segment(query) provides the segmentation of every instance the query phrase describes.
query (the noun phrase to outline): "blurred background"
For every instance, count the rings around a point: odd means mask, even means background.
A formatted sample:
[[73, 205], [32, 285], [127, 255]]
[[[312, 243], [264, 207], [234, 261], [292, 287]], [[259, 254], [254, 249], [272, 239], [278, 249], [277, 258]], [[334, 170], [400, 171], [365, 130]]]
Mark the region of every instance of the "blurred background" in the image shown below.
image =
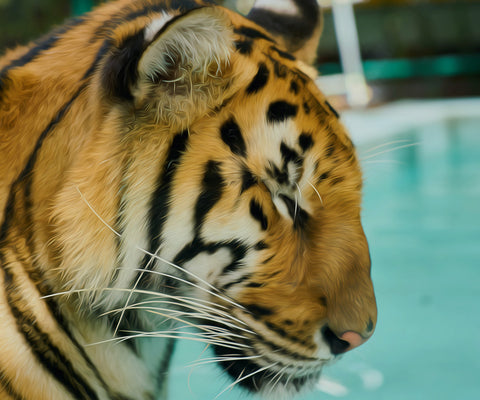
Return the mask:
[[[357, 146], [365, 177], [363, 222], [370, 245], [373, 266], [372, 273], [377, 295], [379, 318], [376, 333], [365, 345], [345, 355], [339, 363], [326, 368], [314, 391], [298, 398], [304, 400], [344, 398], [359, 400], [480, 400], [480, 199], [480, 0], [318, 0], [324, 8], [324, 30], [318, 54], [319, 85], [341, 112], [341, 117]], [[86, 12], [99, 1], [85, 0], [0, 0], [0, 51], [35, 38], [68, 17]], [[210, 355], [200, 346], [185, 342], [177, 347], [170, 382], [171, 400], [213, 399], [231, 383], [215, 365], [201, 361]], [[250, 399], [249, 395], [236, 387], [221, 394], [219, 400]], [[254, 0], [225, 0], [225, 5], [246, 13]]]

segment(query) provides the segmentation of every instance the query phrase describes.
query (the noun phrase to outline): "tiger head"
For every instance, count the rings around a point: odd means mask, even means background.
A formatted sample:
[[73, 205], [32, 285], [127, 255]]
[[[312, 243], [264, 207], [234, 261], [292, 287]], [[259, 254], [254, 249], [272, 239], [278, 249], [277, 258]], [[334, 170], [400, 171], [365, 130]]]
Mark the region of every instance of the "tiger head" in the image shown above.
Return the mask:
[[[44, 237], [48, 250], [40, 259], [55, 266], [44, 273], [57, 291], [67, 290], [89, 293], [78, 300], [96, 305], [85, 314], [121, 309], [114, 319], [120, 335], [123, 327], [147, 333], [166, 327], [165, 321], [191, 326], [196, 325], [205, 341], [212, 344], [226, 372], [250, 391], [275, 394], [275, 398], [288, 397], [317, 382], [322, 366], [371, 337], [376, 323], [376, 304], [371, 280], [369, 248], [360, 222], [362, 177], [355, 150], [337, 114], [315, 84], [310, 61], [320, 30], [317, 23], [306, 38], [295, 39], [261, 27], [262, 9], [252, 12], [249, 20], [221, 7], [200, 7], [188, 11], [154, 10], [106, 27], [99, 23], [114, 8], [108, 4], [101, 13], [90, 15], [98, 24], [89, 46], [96, 50], [77, 55], [78, 64], [72, 63], [72, 73], [82, 77], [65, 112], [69, 128], [59, 123], [57, 129], [69, 134], [75, 144], [61, 156], [68, 160], [59, 190], [50, 197]], [[68, 76], [57, 78], [68, 83]]]

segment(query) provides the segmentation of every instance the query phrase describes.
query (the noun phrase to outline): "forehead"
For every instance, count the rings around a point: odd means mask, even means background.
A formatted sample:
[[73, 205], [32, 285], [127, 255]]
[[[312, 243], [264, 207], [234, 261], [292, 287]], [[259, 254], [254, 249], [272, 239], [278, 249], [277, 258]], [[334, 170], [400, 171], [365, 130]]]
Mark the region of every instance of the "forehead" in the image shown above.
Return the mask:
[[[239, 20], [234, 30], [236, 52], [234, 56], [235, 69], [244, 75], [244, 90], [240, 90], [237, 94], [238, 102], [243, 106], [250, 103], [255, 104], [255, 110], [250, 110], [250, 116], [264, 112], [271, 122], [278, 122], [294, 116], [296, 124], [316, 132], [320, 126], [330, 126], [336, 133], [342, 142], [351, 147], [351, 142], [342, 127], [337, 128], [339, 115], [320, 91], [314, 81], [316, 73], [313, 67], [308, 66], [283, 50], [278, 44], [258, 27], [245, 20]], [[251, 111], [256, 111], [252, 115]], [[276, 97], [277, 101], [273, 101]]]

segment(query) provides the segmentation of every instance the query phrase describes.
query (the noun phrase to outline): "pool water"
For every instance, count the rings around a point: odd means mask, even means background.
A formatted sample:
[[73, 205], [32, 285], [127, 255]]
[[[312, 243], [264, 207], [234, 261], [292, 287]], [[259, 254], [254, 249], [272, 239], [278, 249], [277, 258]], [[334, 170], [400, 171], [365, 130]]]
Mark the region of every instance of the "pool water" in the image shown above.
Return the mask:
[[[377, 329], [372, 339], [363, 346], [347, 354], [337, 363], [324, 369], [323, 377], [315, 392], [297, 398], [301, 400], [314, 400], [339, 398], [361, 400], [385, 399], [390, 400], [457, 400], [480, 399], [480, 105], [477, 118], [437, 118], [437, 122], [429, 122], [372, 143], [358, 145], [365, 176], [363, 220], [370, 247], [373, 264], [372, 274], [376, 292], [379, 311]], [[177, 347], [170, 379], [170, 400], [212, 400], [231, 383], [217, 366], [209, 364], [192, 367], [184, 366], [211, 355], [203, 353], [203, 346], [183, 342]], [[254, 399], [242, 390], [235, 388], [220, 395], [219, 400]]]

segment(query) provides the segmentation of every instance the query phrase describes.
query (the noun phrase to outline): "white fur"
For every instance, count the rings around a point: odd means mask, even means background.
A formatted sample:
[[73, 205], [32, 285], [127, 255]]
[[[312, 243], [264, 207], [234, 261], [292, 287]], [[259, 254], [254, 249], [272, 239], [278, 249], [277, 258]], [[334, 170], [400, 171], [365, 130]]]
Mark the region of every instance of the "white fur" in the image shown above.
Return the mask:
[[150, 24], [146, 26], [145, 31], [145, 41], [148, 42], [152, 41], [156, 34], [164, 27], [167, 22], [171, 20], [174, 16], [174, 14], [163, 12], [161, 17], [156, 18], [150, 22]]
[[252, 8], [257, 9], [263, 9], [282, 14], [287, 15], [298, 15], [298, 8], [295, 3], [291, 0], [257, 0]]

